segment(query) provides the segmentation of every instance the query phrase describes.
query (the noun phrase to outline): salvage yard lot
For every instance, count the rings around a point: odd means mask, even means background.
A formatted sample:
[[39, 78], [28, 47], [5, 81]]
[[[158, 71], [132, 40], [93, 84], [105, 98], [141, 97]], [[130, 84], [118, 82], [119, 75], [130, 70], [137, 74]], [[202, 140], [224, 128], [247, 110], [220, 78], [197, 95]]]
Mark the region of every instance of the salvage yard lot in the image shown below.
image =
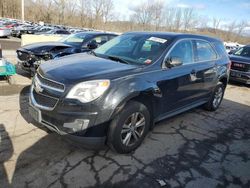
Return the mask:
[[243, 187], [250, 188], [250, 88], [244, 85], [229, 84], [226, 90], [225, 97], [220, 108], [215, 112], [208, 112], [200, 108], [195, 109], [158, 123], [154, 129], [150, 132], [141, 146], [133, 154], [123, 155], [115, 153], [106, 147], [99, 151], [88, 150], [74, 146], [66, 140], [56, 134], [47, 131], [32, 120], [28, 113], [29, 80], [24, 84], [22, 76], [15, 76], [17, 86], [10, 86], [4, 83], [0, 82], [0, 187], [127, 187], [159, 187], [164, 184], [168, 187]]

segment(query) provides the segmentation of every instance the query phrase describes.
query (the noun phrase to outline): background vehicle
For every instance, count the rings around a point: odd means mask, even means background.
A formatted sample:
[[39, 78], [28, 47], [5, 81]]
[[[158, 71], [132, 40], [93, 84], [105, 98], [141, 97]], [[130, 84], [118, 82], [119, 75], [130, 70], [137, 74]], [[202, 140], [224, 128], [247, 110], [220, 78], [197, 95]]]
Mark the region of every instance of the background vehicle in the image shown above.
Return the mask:
[[38, 33], [40, 34], [53, 35], [57, 34], [60, 35], [67, 35], [72, 34], [70, 32], [64, 29], [56, 29], [52, 30], [45, 32]]
[[250, 84], [250, 45], [246, 45], [238, 50], [234, 53], [230, 55], [231, 64], [230, 79], [231, 80], [248, 84]]
[[17, 50], [17, 56], [19, 60], [18, 67], [28, 72], [33, 76], [36, 70], [41, 63], [45, 61], [53, 59], [72, 54], [76, 53], [85, 52], [92, 50], [103, 44], [109, 40], [117, 36], [117, 35], [111, 33], [91, 32], [81, 32], [83, 33], [72, 34], [65, 38], [61, 41], [57, 42], [47, 42], [37, 43], [26, 45], [22, 47]]
[[7, 37], [11, 35], [11, 30], [10, 29], [5, 27], [6, 26], [1, 26], [0, 24], [0, 37]]
[[207, 110], [213, 111], [219, 108], [229, 76], [229, 59], [222, 42], [216, 39], [203, 36], [184, 34], [140, 32], [130, 32], [117, 37], [89, 53], [76, 54], [64, 57], [41, 65], [31, 87], [29, 112], [34, 119], [53, 131], [67, 136], [90, 147], [95, 148], [99, 145], [106, 143], [118, 153], [127, 153], [133, 151], [140, 145], [150, 128], [156, 122], [198, 106], [204, 105]]
[[33, 34], [37, 31], [34, 29], [35, 27], [31, 25], [20, 25], [22, 26], [15, 27], [12, 31], [11, 35], [14, 37], [22, 38], [20, 37], [24, 34]]

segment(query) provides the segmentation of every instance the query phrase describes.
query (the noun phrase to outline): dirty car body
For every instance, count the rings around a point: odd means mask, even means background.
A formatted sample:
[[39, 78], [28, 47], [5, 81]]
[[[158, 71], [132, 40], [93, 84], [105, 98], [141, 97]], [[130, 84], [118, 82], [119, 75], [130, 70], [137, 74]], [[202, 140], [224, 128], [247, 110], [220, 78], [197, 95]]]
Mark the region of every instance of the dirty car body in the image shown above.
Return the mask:
[[[72, 55], [42, 64], [39, 68], [31, 86], [30, 101], [30, 113], [34, 119], [50, 129], [77, 141], [86, 147], [95, 148], [103, 144], [107, 143], [119, 153], [125, 153], [130, 152], [139, 146], [149, 128], [156, 122], [195, 107], [209, 104], [219, 97], [215, 107], [209, 110], [217, 109], [223, 97], [222, 89], [226, 88], [229, 75], [229, 59], [220, 40], [198, 35], [181, 34], [171, 33], [130, 32], [115, 38], [90, 53]], [[217, 87], [221, 92], [216, 99]], [[131, 141], [138, 141], [134, 145]], [[125, 136], [125, 132], [131, 134]]]
[[[83, 32], [81, 33], [74, 34], [64, 38], [60, 41], [56, 42], [45, 42], [35, 43], [23, 46], [16, 51], [18, 59], [18, 64], [21, 69], [29, 73], [33, 76], [40, 64], [46, 61], [68, 55], [76, 53], [87, 52], [106, 42], [117, 35], [113, 34], [97, 32]], [[90, 46], [90, 42], [97, 38], [101, 39], [100, 43], [95, 43], [97, 44]], [[102, 40], [104, 37], [105, 41]]]

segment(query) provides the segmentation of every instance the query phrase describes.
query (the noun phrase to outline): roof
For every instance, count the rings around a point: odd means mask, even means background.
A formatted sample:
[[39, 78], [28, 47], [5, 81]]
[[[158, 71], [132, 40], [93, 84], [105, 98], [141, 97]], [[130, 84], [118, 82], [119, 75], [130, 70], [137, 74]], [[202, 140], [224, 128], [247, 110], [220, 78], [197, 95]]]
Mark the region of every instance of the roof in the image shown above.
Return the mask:
[[143, 31], [144, 32], [139, 31], [136, 31], [132, 32], [127, 32], [123, 34], [134, 34], [141, 35], [156, 36], [164, 38], [174, 38], [178, 39], [185, 38], [194, 38], [207, 40], [212, 42], [221, 41], [220, 39], [204, 35], [192, 34], [185, 33], [169, 32], [159, 32]]
[[88, 34], [95, 35], [102, 34], [113, 35], [117, 35], [117, 34], [105, 32], [95, 31], [83, 31], [76, 34]]

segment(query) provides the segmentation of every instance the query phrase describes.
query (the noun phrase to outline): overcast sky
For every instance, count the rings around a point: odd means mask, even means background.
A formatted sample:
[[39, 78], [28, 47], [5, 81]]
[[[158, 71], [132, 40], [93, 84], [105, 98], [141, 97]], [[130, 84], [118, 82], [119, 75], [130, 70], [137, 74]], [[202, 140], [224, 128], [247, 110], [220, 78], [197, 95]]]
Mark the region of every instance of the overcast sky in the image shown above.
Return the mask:
[[[215, 17], [220, 19], [226, 22], [229, 22], [235, 20], [245, 20], [249, 22], [250, 24], [250, 0], [162, 0], [165, 4], [170, 6], [173, 7], [192, 8], [196, 10], [199, 15], [201, 15], [212, 18]], [[133, 7], [141, 3], [141, 2], [145, 2], [148, 0], [114, 0], [116, 11], [117, 12], [118, 12], [122, 15], [120, 19], [128, 19], [130, 14], [134, 12], [132, 12]]]

